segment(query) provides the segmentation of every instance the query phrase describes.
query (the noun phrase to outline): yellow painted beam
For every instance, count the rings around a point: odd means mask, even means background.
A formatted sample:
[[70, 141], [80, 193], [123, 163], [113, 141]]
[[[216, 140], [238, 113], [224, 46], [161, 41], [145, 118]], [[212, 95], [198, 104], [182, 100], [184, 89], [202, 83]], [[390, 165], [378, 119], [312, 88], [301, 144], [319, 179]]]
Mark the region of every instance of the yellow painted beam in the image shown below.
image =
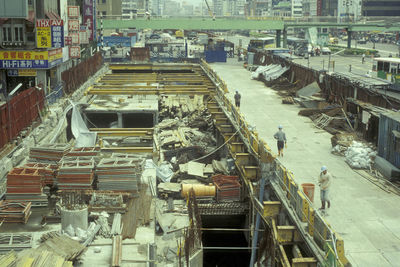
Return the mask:
[[101, 137], [110, 136], [152, 136], [153, 134], [152, 132], [146, 131], [97, 131], [97, 135]]
[[101, 150], [103, 152], [117, 152], [122, 153], [120, 152], [127, 153], [152, 153], [153, 151], [153, 147], [102, 147]]
[[245, 148], [244, 143], [240, 142], [232, 142], [228, 145], [230, 146], [230, 151], [233, 153], [241, 153], [245, 152]]
[[315, 258], [311, 257], [306, 257], [308, 258], [293, 258], [292, 261], [292, 267], [317, 267], [318, 262], [317, 261]]
[[236, 153], [235, 156], [235, 162], [239, 168], [244, 165], [249, 165], [250, 161], [250, 159], [251, 155], [248, 153]]
[[252, 181], [256, 180], [258, 176], [259, 171], [259, 167], [257, 166], [244, 166], [244, 173], [246, 178]]
[[298, 230], [295, 226], [277, 226], [277, 235], [278, 233], [277, 239], [279, 243], [286, 243], [301, 242], [302, 240], [301, 236]]
[[263, 214], [264, 218], [270, 217], [274, 217], [278, 215], [281, 207], [281, 202], [279, 201], [265, 201], [263, 202], [264, 210]]
[[344, 266], [348, 266], [349, 264], [349, 262], [345, 255], [344, 245], [344, 241], [341, 236], [338, 235], [340, 234], [335, 233], [336, 237], [336, 249], [338, 257], [340, 261], [343, 265]]
[[279, 245], [279, 252], [281, 263], [282, 266], [285, 267], [291, 267], [290, 264], [290, 263], [287, 256], [283, 246], [281, 245]]

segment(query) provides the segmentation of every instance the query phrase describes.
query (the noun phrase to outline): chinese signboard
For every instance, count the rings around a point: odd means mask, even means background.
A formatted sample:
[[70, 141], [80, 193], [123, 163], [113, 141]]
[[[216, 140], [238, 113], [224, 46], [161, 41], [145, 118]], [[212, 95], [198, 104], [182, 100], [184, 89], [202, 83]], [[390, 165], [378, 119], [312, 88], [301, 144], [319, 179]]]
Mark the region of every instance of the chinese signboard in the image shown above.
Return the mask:
[[68, 22], [68, 30], [71, 31], [78, 31], [80, 30], [80, 26], [79, 21], [78, 19], [69, 19]]
[[31, 68], [36, 69], [45, 69], [53, 67], [62, 62], [62, 48], [52, 50], [39, 52], [33, 51], [0, 51], [0, 68], [9, 69], [27, 69]]
[[40, 19], [36, 21], [37, 47], [39, 48], [64, 47], [64, 37], [63, 20], [56, 20]]
[[37, 70], [33, 69], [11, 69], [7, 71], [7, 75], [11, 77], [20, 76], [37, 76]]
[[80, 46], [70, 46], [69, 49], [70, 58], [80, 58]]
[[81, 44], [88, 44], [89, 42], [89, 37], [88, 32], [86, 28], [87, 27], [83, 25], [83, 26], [81, 25], [79, 34], [80, 32], [79, 40]]
[[93, 40], [93, 36], [94, 24], [93, 26], [94, 20], [93, 12], [94, 10], [94, 5], [93, 0], [85, 0], [83, 8], [84, 8], [83, 13], [83, 24], [86, 25], [88, 32], [89, 37], [89, 41]]
[[79, 6], [68, 6], [68, 17], [71, 18], [79, 18]]
[[68, 35], [71, 37], [71, 41], [72, 45], [79, 45], [80, 43], [80, 37], [79, 39], [80, 35], [79, 32], [72, 32]]
[[70, 36], [65, 36], [64, 41], [66, 46], [68, 46], [72, 44], [72, 37]]

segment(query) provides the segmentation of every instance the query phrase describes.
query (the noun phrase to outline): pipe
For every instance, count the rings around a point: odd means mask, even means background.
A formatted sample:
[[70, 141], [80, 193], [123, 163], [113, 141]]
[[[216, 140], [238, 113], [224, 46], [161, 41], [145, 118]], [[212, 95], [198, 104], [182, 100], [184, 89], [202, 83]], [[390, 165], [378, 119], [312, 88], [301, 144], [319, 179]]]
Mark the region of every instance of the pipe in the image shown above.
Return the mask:
[[[258, 231], [261, 219], [261, 216], [259, 212], [257, 212], [256, 223], [256, 225], [253, 234], [252, 247], [251, 245], [252, 249], [250, 264], [249, 266], [252, 267], [254, 266], [256, 255], [256, 251], [258, 239], [258, 235], [259, 231]], [[265, 184], [265, 177], [262, 177], [261, 180], [260, 185], [259, 202], [262, 203], [263, 203], [264, 190]]]

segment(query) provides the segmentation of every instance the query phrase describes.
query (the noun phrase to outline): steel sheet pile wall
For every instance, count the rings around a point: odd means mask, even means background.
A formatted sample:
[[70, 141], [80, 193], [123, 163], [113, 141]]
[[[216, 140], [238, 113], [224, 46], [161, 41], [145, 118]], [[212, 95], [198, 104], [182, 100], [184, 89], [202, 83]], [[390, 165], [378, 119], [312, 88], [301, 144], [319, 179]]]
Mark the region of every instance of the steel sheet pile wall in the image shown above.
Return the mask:
[[323, 72], [312, 69], [302, 65], [297, 64], [287, 59], [274, 55], [269, 55], [263, 52], [257, 52], [254, 57], [254, 64], [259, 65], [280, 64], [286, 66], [290, 66], [290, 71], [286, 74], [290, 77], [294, 75], [293, 81], [301, 82], [304, 86], [313, 82], [313, 81], [317, 81], [321, 89], [327, 100], [337, 103], [343, 104], [348, 97], [354, 98], [356, 95], [356, 99], [365, 102], [384, 108], [400, 110], [400, 101], [391, 97], [382, 95], [361, 86], [361, 85], [344, 78], [340, 78], [327, 74], [324, 75], [323, 81], [320, 81], [320, 76]]
[[103, 58], [100, 52], [95, 54], [95, 55], [85, 61], [80, 63], [74, 67], [62, 72], [61, 76], [64, 83], [64, 91], [66, 94], [70, 94], [74, 92], [77, 88], [87, 81], [88, 78], [96, 73], [101, 67], [103, 63]]
[[[284, 206], [291, 209], [300, 221], [304, 222], [307, 226], [299, 225], [297, 227], [311, 236], [320, 251], [324, 251], [323, 262], [325, 266], [345, 266], [349, 263], [345, 256], [344, 249], [344, 242], [340, 237], [314, 209], [312, 203], [305, 195], [302, 191], [300, 186], [295, 182], [293, 174], [282, 165], [265, 142], [258, 137], [258, 133], [250, 127], [243, 116], [231, 102], [229, 97], [226, 93], [226, 84], [219, 78], [217, 78], [213, 70], [203, 60], [202, 64], [203, 70], [213, 79], [219, 82], [220, 85], [216, 91], [215, 99], [240, 136], [241, 141], [245, 144], [246, 150], [242, 149], [238, 153], [232, 144], [228, 144], [229, 149], [235, 160], [235, 164], [248, 188], [253, 188], [253, 182], [260, 180], [261, 169], [262, 164], [269, 164], [271, 171], [275, 173], [275, 178], [271, 183], [276, 185], [275, 192]], [[272, 216], [267, 208], [267, 202], [259, 203], [257, 194], [251, 197], [254, 206], [263, 217], [264, 221], [271, 226], [271, 222]], [[252, 175], [246, 172], [246, 165], [254, 165], [258, 166], [258, 171]], [[249, 191], [254, 193], [254, 188]]]
[[35, 88], [31, 88], [26, 90], [25, 90], [20, 93], [12, 98], [8, 103], [3, 104], [0, 108], [0, 150], [6, 144], [18, 136], [18, 135], [22, 130], [30, 125], [39, 117], [39, 113], [44, 107], [44, 99], [45, 99], [43, 90], [38, 90]]

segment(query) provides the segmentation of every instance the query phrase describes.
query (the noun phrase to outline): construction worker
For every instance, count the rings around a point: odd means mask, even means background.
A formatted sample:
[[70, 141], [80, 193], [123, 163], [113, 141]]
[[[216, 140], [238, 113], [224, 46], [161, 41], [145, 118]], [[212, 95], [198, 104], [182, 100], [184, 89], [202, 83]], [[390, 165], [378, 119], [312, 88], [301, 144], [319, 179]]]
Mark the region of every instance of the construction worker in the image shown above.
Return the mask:
[[234, 96], [235, 102], [235, 106], [239, 108], [240, 108], [240, 104], [241, 96], [238, 92], [237, 90], [236, 93]]
[[362, 64], [366, 63], [365, 62], [365, 54], [363, 52], [362, 57]]
[[278, 126], [278, 130], [274, 135], [274, 137], [277, 141], [278, 152], [278, 156], [282, 156], [283, 158], [283, 150], [284, 146], [286, 146], [287, 141], [285, 133], [282, 130], [283, 127], [280, 125]]
[[319, 209], [323, 211], [325, 210], [325, 204], [327, 201], [328, 205], [327, 208], [330, 208], [329, 192], [329, 188], [331, 183], [332, 177], [330, 173], [328, 173], [327, 168], [326, 166], [322, 166], [318, 182], [320, 187], [320, 196], [322, 205], [323, 206]]

